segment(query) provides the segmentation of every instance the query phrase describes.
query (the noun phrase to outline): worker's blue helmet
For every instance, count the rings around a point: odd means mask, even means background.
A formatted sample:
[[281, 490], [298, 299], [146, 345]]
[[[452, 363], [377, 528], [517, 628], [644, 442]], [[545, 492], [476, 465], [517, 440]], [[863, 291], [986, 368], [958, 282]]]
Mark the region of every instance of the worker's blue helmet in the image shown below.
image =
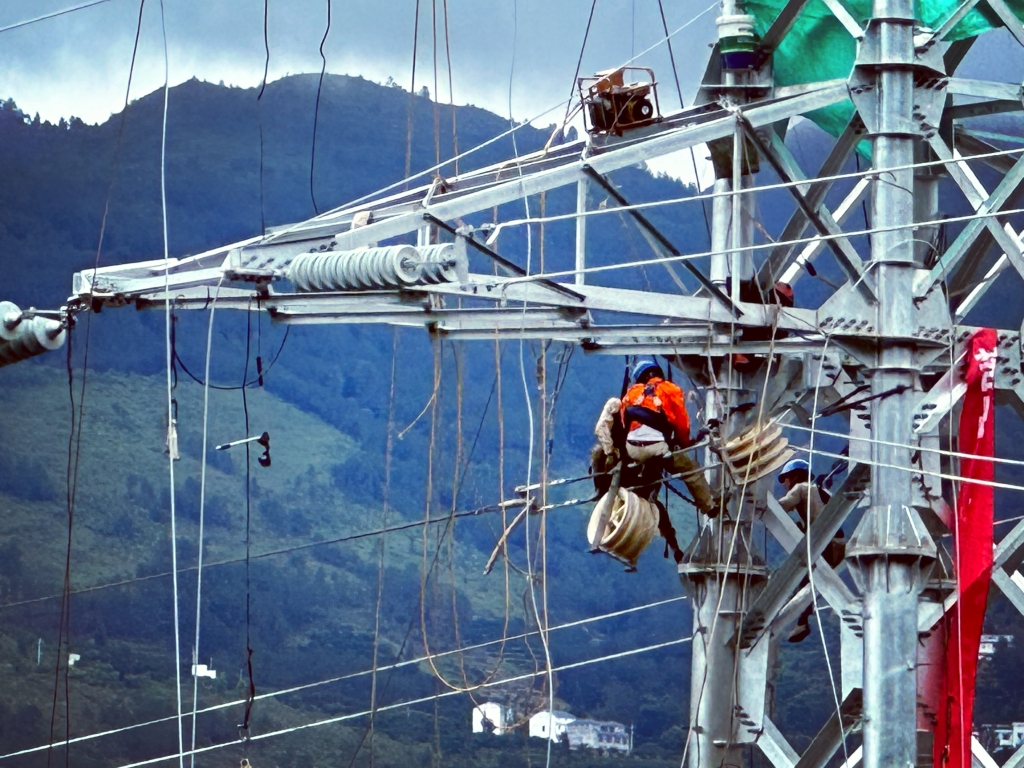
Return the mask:
[[665, 377], [662, 369], [654, 360], [647, 359], [637, 361], [632, 370], [632, 381], [637, 382], [644, 374], [653, 373], [661, 378]]
[[800, 459], [792, 459], [784, 465], [779, 476], [779, 480], [794, 472], [801, 471], [810, 472], [810, 467], [807, 461]]

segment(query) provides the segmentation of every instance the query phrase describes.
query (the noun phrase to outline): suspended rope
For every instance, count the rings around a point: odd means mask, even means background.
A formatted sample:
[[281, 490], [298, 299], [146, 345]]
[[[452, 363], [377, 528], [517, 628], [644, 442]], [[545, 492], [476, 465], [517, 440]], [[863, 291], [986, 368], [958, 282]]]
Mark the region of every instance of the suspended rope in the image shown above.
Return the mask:
[[319, 78], [315, 102], [310, 167], [309, 186], [311, 201], [316, 214], [320, 213], [316, 200], [314, 190], [314, 175], [319, 112], [320, 106], [322, 87], [326, 71], [326, 57], [323, 49], [331, 29], [332, 0], [327, 0], [326, 5], [327, 16], [325, 30], [319, 46], [319, 53], [322, 60], [322, 66]]
[[[251, 442], [246, 440], [245, 447], [246, 462], [245, 481], [245, 644], [246, 669], [248, 677], [248, 694], [242, 722], [239, 726], [239, 731], [242, 736], [241, 741], [247, 744], [251, 737], [250, 726], [252, 709], [256, 696], [253, 666], [253, 650], [251, 642]], [[243, 384], [241, 388], [244, 420], [244, 434], [248, 437], [250, 433], [250, 424], [247, 394], [247, 388], [244, 384], [248, 379], [251, 337], [251, 301], [247, 311], [245, 362], [242, 379]]]
[[168, 233], [166, 183], [166, 153], [167, 119], [169, 92], [169, 64], [164, 5], [164, 1], [160, 0], [160, 12], [164, 67], [163, 110], [161, 130], [160, 180], [165, 289], [165, 330], [167, 385], [167, 402], [169, 486], [171, 553], [172, 559], [173, 623], [175, 684], [177, 717], [178, 758], [179, 768], [184, 768], [183, 712], [181, 685], [181, 664], [177, 552], [177, 537], [175, 471], [175, 451], [170, 440], [174, 417], [172, 370], [173, 364], [171, 338], [172, 334], [170, 276], [170, 263]]
[[[202, 580], [205, 542], [204, 535], [208, 443], [210, 378], [213, 326], [216, 305], [223, 279], [223, 275], [218, 282], [210, 308], [207, 331], [205, 363], [205, 382], [203, 397], [202, 436], [198, 533], [198, 556], [197, 565], [195, 630], [192, 657], [193, 671], [193, 692], [191, 734], [191, 748], [194, 753], [196, 737], [196, 719], [198, 704], [198, 676], [196, 666], [199, 662], [202, 595]], [[194, 767], [194, 754], [189, 762]]]
[[[449, 103], [451, 114], [452, 129], [454, 174], [458, 175], [459, 171], [458, 166], [459, 151], [456, 108], [454, 104], [453, 87], [453, 72], [452, 72], [447, 0], [442, 0], [446, 62], [448, 79]], [[439, 157], [436, 165], [441, 165]]]
[[414, 27], [409, 97], [407, 112], [407, 129], [405, 163], [404, 173], [405, 187], [408, 188], [408, 183], [410, 179], [412, 159], [412, 143], [414, 127], [415, 90], [418, 47], [418, 35], [420, 16], [420, 0], [416, 0], [414, 12]]

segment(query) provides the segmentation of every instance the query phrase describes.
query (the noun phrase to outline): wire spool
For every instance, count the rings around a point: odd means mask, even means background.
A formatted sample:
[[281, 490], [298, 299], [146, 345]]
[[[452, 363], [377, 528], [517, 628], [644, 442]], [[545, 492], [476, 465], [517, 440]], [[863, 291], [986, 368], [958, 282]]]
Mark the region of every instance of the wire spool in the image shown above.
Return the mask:
[[778, 470], [795, 455], [795, 450], [788, 447], [788, 439], [782, 436], [782, 427], [773, 421], [763, 426], [756, 426], [723, 444], [721, 448], [721, 454], [735, 481], [741, 483], [751, 483]]
[[59, 321], [36, 316], [28, 318], [24, 317], [20, 309], [13, 302], [0, 302], [0, 367], [24, 360], [59, 348], [63, 345], [67, 331]]
[[441, 280], [423, 281], [420, 254], [414, 246], [398, 245], [349, 251], [302, 254], [295, 258], [288, 267], [287, 276], [300, 291], [315, 291], [382, 290], [397, 289], [426, 282], [441, 282]]
[[[607, 493], [599, 500], [592, 513], [588, 527], [587, 537], [592, 548], [601, 550], [631, 567], [635, 567], [639, 555], [647, 547], [658, 531], [659, 512], [655, 504], [640, 497], [630, 491], [620, 488], [616, 494]], [[603, 516], [608, 519], [603, 532], [598, 530]]]

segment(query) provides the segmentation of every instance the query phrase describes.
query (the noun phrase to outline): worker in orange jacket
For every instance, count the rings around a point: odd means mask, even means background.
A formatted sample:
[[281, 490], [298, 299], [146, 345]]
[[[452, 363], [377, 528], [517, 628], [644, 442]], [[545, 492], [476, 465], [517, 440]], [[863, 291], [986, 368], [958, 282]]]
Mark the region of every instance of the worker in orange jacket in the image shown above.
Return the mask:
[[682, 478], [699, 510], [710, 517], [716, 516], [719, 510], [710, 488], [691, 453], [680, 450], [691, 445], [690, 423], [683, 392], [679, 386], [665, 379], [663, 370], [654, 360], [641, 360], [634, 367], [632, 374], [633, 383], [621, 400], [620, 414], [626, 452], [630, 459], [643, 465], [656, 460], [665, 469], [674, 474], [684, 473]]

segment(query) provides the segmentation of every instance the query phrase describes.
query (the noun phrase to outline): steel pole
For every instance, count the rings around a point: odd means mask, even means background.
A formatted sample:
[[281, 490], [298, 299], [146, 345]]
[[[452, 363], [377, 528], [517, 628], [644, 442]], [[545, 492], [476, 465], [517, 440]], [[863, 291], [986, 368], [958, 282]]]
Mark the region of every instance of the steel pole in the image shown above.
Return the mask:
[[917, 617], [923, 567], [931, 541], [907, 536], [923, 526], [914, 508], [911, 481], [911, 418], [915, 386], [919, 373], [914, 344], [902, 340], [912, 337], [916, 318], [912, 295], [914, 260], [914, 174], [912, 168], [916, 135], [914, 119], [914, 0], [876, 0], [865, 40], [876, 44], [867, 64], [874, 73], [877, 97], [875, 118], [868, 120], [875, 169], [881, 171], [872, 185], [872, 225], [882, 230], [871, 237], [871, 269], [878, 298], [876, 314], [880, 340], [875, 353], [876, 363], [869, 375], [875, 398], [871, 413], [872, 459], [871, 505], [856, 533], [850, 547], [864, 595], [863, 761], [865, 768], [902, 768], [916, 764], [916, 697]]

